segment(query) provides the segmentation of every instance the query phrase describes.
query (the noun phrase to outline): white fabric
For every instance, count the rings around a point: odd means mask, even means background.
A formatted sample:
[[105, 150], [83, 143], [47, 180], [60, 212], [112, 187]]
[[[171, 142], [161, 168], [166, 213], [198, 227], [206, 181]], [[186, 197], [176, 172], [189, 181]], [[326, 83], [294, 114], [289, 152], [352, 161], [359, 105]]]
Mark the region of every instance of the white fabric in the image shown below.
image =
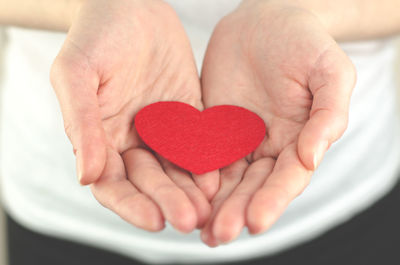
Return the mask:
[[[238, 240], [231, 244], [213, 249], [207, 247], [200, 241], [198, 230], [186, 236], [178, 233], [168, 226], [162, 233], [150, 233], [134, 228], [97, 203], [87, 187], [80, 187], [75, 175], [75, 164], [72, 149], [63, 131], [62, 119], [56, 99], [49, 82], [49, 68], [64, 39], [64, 34], [13, 28], [8, 28], [7, 33], [7, 46], [4, 62], [5, 71], [1, 84], [2, 95], [1, 144], [1, 174], [3, 178], [3, 201], [9, 213], [20, 222], [32, 229], [43, 233], [86, 243], [118, 252], [142, 260], [159, 264], [167, 262], [209, 262], [236, 260], [272, 254], [311, 239], [349, 218], [370, 205], [385, 194], [393, 185], [397, 178], [399, 154], [399, 135], [393, 67], [395, 51], [391, 40], [386, 40], [352, 43], [342, 45], [355, 64], [358, 72], [358, 81], [352, 97], [349, 127], [341, 140], [332, 146], [305, 192], [292, 203], [284, 214], [268, 233], [253, 237], [243, 232]], [[211, 31], [220, 18], [235, 7], [239, 1], [186, 1], [170, 0], [182, 19], [193, 46], [199, 67]]]

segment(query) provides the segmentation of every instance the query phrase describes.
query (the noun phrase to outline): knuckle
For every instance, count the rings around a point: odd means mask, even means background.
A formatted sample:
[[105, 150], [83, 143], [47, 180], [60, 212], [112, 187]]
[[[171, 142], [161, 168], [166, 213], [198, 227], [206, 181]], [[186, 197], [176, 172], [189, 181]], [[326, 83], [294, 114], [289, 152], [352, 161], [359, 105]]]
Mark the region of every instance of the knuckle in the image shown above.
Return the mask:
[[138, 193], [134, 193], [136, 194], [132, 194], [120, 197], [117, 195], [110, 201], [110, 205], [113, 210], [117, 213], [121, 213], [126, 209], [132, 209], [139, 205], [139, 206], [144, 204], [145, 202], [145, 198], [142, 194]]
[[165, 183], [167, 184], [162, 184], [158, 186], [154, 189], [154, 193], [162, 196], [165, 195], [171, 194], [175, 194], [181, 191], [173, 184], [171, 183]]
[[71, 122], [65, 121], [64, 124], [64, 130], [66, 135], [73, 146], [74, 150], [76, 150], [75, 152], [77, 151], [78, 147], [77, 149], [78, 146], [76, 146], [76, 139], [74, 139], [74, 130], [75, 130]]
[[57, 56], [52, 65], [50, 69], [50, 81], [56, 93], [63, 87], [61, 84], [64, 83], [69, 80], [72, 75], [71, 73], [73, 68], [67, 60], [60, 56]]
[[77, 85], [77, 80], [80, 80], [79, 83], [83, 81], [88, 82], [92, 82], [97, 81], [98, 77], [94, 69], [88, 60], [88, 58], [76, 52], [71, 55], [70, 52], [61, 51], [56, 57], [51, 66], [50, 71], [50, 81], [53, 87], [56, 92], [61, 89], [67, 87], [71, 85]]
[[190, 195], [191, 194], [195, 194], [199, 191], [197, 187], [195, 185], [189, 184], [182, 184], [184, 185], [179, 185], [179, 188], [183, 190], [185, 193]]
[[111, 207], [110, 202], [106, 200], [104, 200], [101, 191], [99, 191], [99, 187], [96, 185], [91, 185], [90, 188], [92, 194], [97, 201], [104, 207], [110, 209]]
[[71, 123], [68, 122], [64, 122], [64, 130], [69, 139], [71, 140], [72, 132], [72, 127]]

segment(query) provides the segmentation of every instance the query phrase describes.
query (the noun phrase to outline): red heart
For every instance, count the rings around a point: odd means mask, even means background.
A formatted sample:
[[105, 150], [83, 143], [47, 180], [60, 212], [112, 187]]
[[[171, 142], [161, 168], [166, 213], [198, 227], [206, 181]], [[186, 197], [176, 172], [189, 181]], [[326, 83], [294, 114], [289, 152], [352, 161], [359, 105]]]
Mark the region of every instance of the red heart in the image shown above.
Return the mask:
[[265, 136], [266, 130], [263, 120], [253, 112], [241, 107], [229, 105], [214, 106], [201, 112], [190, 105], [180, 102], [157, 102], [147, 106], [138, 112], [135, 118], [135, 124], [138, 134], [147, 145], [163, 157], [177, 165], [193, 173], [200, 174], [224, 167], [252, 152], [261, 142]]

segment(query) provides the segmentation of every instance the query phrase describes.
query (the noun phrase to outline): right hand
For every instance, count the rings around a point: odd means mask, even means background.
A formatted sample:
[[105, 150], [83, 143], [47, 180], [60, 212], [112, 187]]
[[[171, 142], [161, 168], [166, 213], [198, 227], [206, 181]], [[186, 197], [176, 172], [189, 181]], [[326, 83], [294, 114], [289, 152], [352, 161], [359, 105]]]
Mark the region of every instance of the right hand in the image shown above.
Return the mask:
[[351, 93], [356, 81], [356, 73], [353, 64], [323, 26], [320, 20], [307, 10], [298, 5], [296, 1], [271, 0], [267, 1], [246, 0], [233, 12], [220, 21], [211, 38], [204, 61], [202, 75], [202, 88], [205, 107], [226, 104], [242, 106], [257, 113], [264, 121], [267, 127], [267, 132], [262, 142], [250, 155], [221, 170], [221, 185], [212, 202], [213, 211], [209, 220], [202, 230], [202, 239], [209, 247], [235, 240], [245, 226], [252, 235], [264, 232], [282, 215], [289, 203], [305, 189], [313, 172], [319, 164], [325, 152], [333, 142], [340, 138], [346, 128], [347, 124]]
[[66, 132], [73, 146], [76, 156], [79, 179], [82, 185], [91, 184], [91, 190], [98, 201], [135, 226], [152, 231], [163, 230], [165, 218], [173, 227], [182, 232], [189, 232], [205, 223], [211, 211], [208, 199], [212, 197], [218, 188], [219, 180], [218, 170], [201, 176], [194, 176], [150, 152], [138, 136], [133, 123], [135, 115], [142, 107], [157, 101], [182, 101], [202, 110], [200, 83], [189, 42], [176, 14], [167, 4], [157, 0], [120, 0], [116, 1], [100, 0], [87, 0], [81, 7], [70, 29], [64, 44], [51, 69], [51, 80], [61, 106]]

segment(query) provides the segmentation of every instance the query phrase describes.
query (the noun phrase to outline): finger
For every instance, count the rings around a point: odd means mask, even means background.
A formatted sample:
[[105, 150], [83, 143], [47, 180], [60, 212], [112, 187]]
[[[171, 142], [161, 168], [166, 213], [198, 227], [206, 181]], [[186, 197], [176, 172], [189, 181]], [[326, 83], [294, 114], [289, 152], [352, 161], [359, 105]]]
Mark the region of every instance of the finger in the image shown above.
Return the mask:
[[213, 171], [202, 174], [196, 174], [192, 173], [193, 180], [194, 180], [196, 184], [199, 188], [205, 195], [210, 202], [215, 195], [219, 188], [220, 182], [220, 175], [219, 170], [215, 170]]
[[241, 159], [226, 167], [221, 170], [221, 184], [220, 188], [215, 196], [212, 201], [212, 211], [211, 215], [209, 219], [204, 227], [201, 232], [201, 238], [204, 243], [211, 247], [216, 247], [219, 243], [217, 239], [214, 235], [212, 230], [214, 218], [219, 210], [221, 206], [238, 184], [239, 184], [248, 165], [245, 159]]
[[247, 209], [246, 218], [247, 219], [246, 223], [250, 233], [255, 234], [260, 233], [268, 229], [281, 215], [292, 200], [302, 192], [309, 183], [312, 172], [304, 167], [298, 156], [295, 142], [284, 149], [279, 156], [276, 162], [273, 170], [261, 188], [253, 196]]
[[252, 197], [263, 184], [271, 172], [275, 163], [275, 160], [271, 158], [262, 158], [251, 164], [247, 169], [242, 180], [229, 197], [223, 203], [214, 218], [212, 232], [217, 241], [225, 244], [235, 239], [240, 233], [245, 225], [246, 215], [246, 209]]
[[309, 120], [305, 125], [300, 134], [298, 144], [298, 148], [300, 159], [308, 169], [315, 170], [319, 164], [325, 152], [333, 142], [337, 140], [344, 132], [347, 126], [349, 107], [351, 94], [356, 80], [355, 69], [351, 62], [341, 49], [338, 47], [331, 49], [324, 53], [319, 59], [310, 75], [309, 88], [313, 95], [313, 103]]
[[[219, 170], [215, 170], [213, 171], [202, 174], [196, 174], [192, 173], [192, 177], [196, 184], [199, 188], [205, 195], [210, 202], [215, 195], [219, 188], [220, 182], [220, 172]], [[199, 110], [202, 111], [204, 110], [204, 106], [202, 101], [196, 100], [192, 105]], [[200, 84], [199, 82], [198, 85], [198, 91], [201, 91]]]
[[136, 148], [124, 152], [123, 157], [129, 180], [141, 191], [150, 197], [161, 209], [164, 216], [171, 224], [176, 229], [184, 233], [190, 232], [197, 226], [197, 216], [195, 208], [185, 193], [166, 175], [156, 157], [147, 150]]
[[94, 196], [101, 204], [117, 214], [123, 219], [137, 227], [150, 231], [158, 231], [164, 229], [164, 220], [161, 212], [157, 205], [147, 196], [139, 192], [126, 177], [123, 161], [118, 153], [109, 149], [107, 153], [107, 162], [104, 170], [99, 180], [91, 185], [91, 189]]
[[51, 81], [60, 104], [63, 116], [65, 129], [66, 133], [72, 144], [76, 154], [78, 176], [81, 184], [84, 185], [95, 182], [99, 177], [104, 168], [106, 161], [106, 145], [105, 134], [102, 126], [99, 108], [97, 102], [97, 92], [99, 81], [97, 74], [92, 71], [86, 59], [78, 49], [65, 44], [63, 48], [53, 64], [51, 71]]
[[211, 208], [210, 204], [207, 199], [203, 193], [195, 184], [193, 180], [188, 172], [181, 169], [175, 165], [163, 158], [158, 156], [158, 158], [162, 165], [165, 172], [176, 185], [185, 192], [187, 196], [190, 200], [196, 209], [197, 214], [198, 218], [197, 224], [197, 228], [203, 227], [205, 223], [208, 219], [211, 212]]

